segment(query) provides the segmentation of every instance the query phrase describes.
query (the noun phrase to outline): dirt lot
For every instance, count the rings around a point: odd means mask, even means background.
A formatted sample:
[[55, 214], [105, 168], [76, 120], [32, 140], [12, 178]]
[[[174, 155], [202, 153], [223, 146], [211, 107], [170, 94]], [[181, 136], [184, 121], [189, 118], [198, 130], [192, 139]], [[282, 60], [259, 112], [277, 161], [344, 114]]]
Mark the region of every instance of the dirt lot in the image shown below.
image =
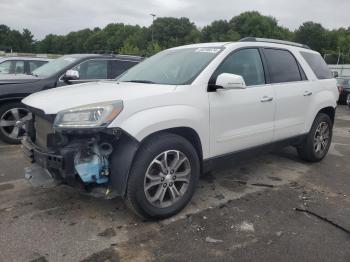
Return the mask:
[[0, 261], [166, 261], [350, 261], [350, 111], [344, 107], [339, 107], [334, 132], [334, 139], [328, 156], [323, 162], [311, 165], [300, 161], [293, 148], [287, 148], [278, 152], [246, 160], [233, 168], [208, 174], [201, 180], [194, 198], [190, 205], [179, 216], [160, 222], [143, 222], [128, 211], [120, 199], [109, 200], [97, 199], [77, 193], [74, 189], [62, 185], [52, 189], [33, 189], [23, 178], [24, 161], [19, 147], [0, 144]]

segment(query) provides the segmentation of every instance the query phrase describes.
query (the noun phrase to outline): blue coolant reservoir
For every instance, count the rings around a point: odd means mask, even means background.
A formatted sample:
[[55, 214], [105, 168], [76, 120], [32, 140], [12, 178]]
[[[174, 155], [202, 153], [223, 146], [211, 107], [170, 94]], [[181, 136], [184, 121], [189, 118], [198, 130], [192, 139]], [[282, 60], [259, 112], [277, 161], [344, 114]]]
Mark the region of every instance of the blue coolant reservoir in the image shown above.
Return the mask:
[[83, 157], [79, 152], [75, 157], [74, 164], [75, 162], [75, 169], [78, 174], [84, 183], [94, 183], [101, 184], [106, 183], [108, 182], [108, 178], [106, 175], [102, 175], [103, 172], [108, 165], [108, 162], [104, 157], [94, 154], [87, 157]]

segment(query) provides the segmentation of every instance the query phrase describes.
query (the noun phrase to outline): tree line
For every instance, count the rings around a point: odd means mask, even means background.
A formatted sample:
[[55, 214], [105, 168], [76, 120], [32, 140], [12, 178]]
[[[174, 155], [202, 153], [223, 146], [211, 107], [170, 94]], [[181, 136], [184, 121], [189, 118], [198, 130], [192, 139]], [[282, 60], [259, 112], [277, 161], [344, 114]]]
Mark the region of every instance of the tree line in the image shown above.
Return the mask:
[[[85, 29], [63, 35], [48, 34], [44, 39], [36, 41], [29, 29], [25, 29], [21, 32], [11, 29], [5, 25], [0, 25], [0, 50], [12, 50], [16, 52], [23, 52], [61, 54], [103, 52], [110, 52], [148, 56], [167, 48], [191, 43], [223, 41], [236, 41], [244, 37], [252, 36], [293, 41], [305, 44], [325, 55], [329, 63], [350, 63], [350, 27], [328, 30], [318, 23], [312, 22], [305, 22], [294, 32], [278, 24], [277, 18], [262, 15], [255, 11], [241, 13], [229, 20], [217, 20], [202, 28], [199, 28], [187, 18], [162, 17], [155, 19], [152, 25], [148, 27], [142, 27], [138, 25], [129, 25], [121, 23], [112, 23], [103, 28]], [[153, 31], [154, 41], [151, 40]]]

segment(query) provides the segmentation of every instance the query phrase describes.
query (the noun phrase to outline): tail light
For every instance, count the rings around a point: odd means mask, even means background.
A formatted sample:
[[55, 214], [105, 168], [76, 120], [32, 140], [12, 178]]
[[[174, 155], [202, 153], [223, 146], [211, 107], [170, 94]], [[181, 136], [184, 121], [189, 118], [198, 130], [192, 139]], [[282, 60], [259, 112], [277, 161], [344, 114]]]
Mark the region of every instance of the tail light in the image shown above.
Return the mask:
[[337, 88], [338, 86], [338, 90], [340, 94], [342, 94], [344, 90], [344, 86], [342, 85], [338, 85]]

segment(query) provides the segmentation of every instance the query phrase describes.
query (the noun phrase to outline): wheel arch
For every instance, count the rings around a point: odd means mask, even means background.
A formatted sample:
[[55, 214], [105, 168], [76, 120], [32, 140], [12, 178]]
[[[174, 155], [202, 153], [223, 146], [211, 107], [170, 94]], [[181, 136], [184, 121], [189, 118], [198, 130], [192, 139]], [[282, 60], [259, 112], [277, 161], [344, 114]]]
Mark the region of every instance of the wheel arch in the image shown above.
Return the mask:
[[200, 162], [200, 166], [201, 172], [203, 167], [203, 157], [202, 146], [200, 138], [197, 132], [193, 129], [189, 127], [174, 127], [157, 131], [146, 136], [143, 140], [139, 142], [134, 138], [125, 132], [120, 136], [116, 149], [113, 153], [111, 159], [111, 185], [114, 190], [120, 195], [124, 198], [126, 195], [127, 186], [129, 178], [130, 171], [133, 164], [135, 160], [135, 157], [143, 144], [154, 136], [158, 134], [165, 133], [170, 133], [178, 135], [186, 139], [195, 149], [198, 155]]
[[4, 104], [15, 103], [20, 103], [24, 97], [12, 97], [10, 98], [0, 99], [0, 107], [6, 105]]
[[334, 107], [328, 106], [329, 107], [325, 107], [321, 109], [320, 109], [316, 115], [320, 113], [323, 113], [329, 116], [332, 121], [333, 125], [335, 120], [335, 115], [336, 109]]

